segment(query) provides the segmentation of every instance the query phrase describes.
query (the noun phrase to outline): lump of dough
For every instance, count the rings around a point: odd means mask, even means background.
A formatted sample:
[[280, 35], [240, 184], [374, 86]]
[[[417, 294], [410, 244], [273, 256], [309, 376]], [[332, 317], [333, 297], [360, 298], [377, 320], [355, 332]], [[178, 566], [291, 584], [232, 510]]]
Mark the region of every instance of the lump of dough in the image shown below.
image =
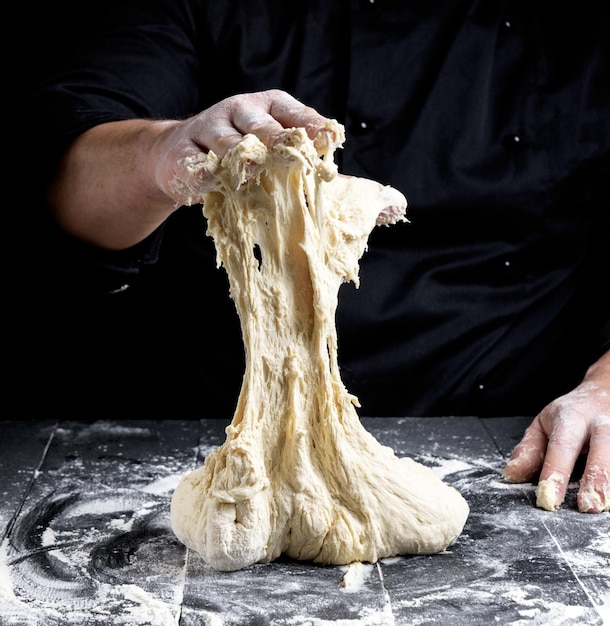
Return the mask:
[[[217, 250], [217, 261], [228, 273], [231, 294], [239, 314], [247, 363], [237, 406], [223, 445], [212, 452], [202, 466], [184, 477], [174, 492], [171, 505], [171, 525], [177, 537], [215, 569], [229, 571], [272, 560], [282, 555], [327, 564], [344, 564], [406, 554], [429, 554], [444, 550], [461, 533], [470, 509], [458, 491], [442, 482], [432, 470], [408, 458], [398, 458], [391, 448], [382, 445], [362, 426], [357, 413], [358, 400], [345, 389], [339, 374], [335, 317], [339, 287], [344, 280], [358, 284], [358, 262], [366, 248], [368, 236], [376, 224], [390, 224], [405, 219], [406, 200], [399, 191], [370, 180], [338, 175], [332, 159], [333, 148], [321, 154], [302, 128], [294, 128], [273, 148], [268, 150], [250, 134], [217, 165], [218, 190], [204, 195], [204, 211]], [[334, 135], [342, 138], [343, 128], [337, 124]]]

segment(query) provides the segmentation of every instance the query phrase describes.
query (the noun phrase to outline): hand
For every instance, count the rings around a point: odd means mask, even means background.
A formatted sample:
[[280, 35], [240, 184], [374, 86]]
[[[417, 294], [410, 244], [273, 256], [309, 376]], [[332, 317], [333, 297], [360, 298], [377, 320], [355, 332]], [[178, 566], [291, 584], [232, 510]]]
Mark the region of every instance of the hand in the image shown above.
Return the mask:
[[537, 492], [537, 506], [549, 510], [557, 509], [564, 500], [570, 477], [580, 454], [587, 453], [587, 458], [577, 497], [578, 507], [581, 512], [597, 513], [610, 510], [610, 351], [589, 368], [582, 382], [573, 390], [549, 403], [535, 418], [514, 450], [502, 474], [507, 481], [515, 483], [530, 481], [540, 471]]
[[[286, 129], [296, 127], [305, 128], [321, 158], [328, 158], [344, 142], [344, 129], [338, 122], [323, 116], [283, 91], [271, 90], [230, 97], [186, 120], [163, 120], [131, 119], [100, 124], [79, 135], [66, 150], [56, 176], [49, 188], [48, 198], [49, 206], [60, 226], [73, 236], [101, 248], [113, 250], [125, 249], [138, 243], [148, 236], [180, 206], [200, 203], [207, 192], [214, 190], [219, 185], [214, 173], [220, 159], [247, 134], [255, 135], [265, 146], [271, 147], [284, 139]], [[388, 207], [379, 217], [379, 223], [389, 223], [399, 218], [404, 203], [397, 203], [395, 196], [388, 199]], [[253, 161], [246, 171], [248, 177], [256, 172], [257, 164]]]
[[279, 90], [270, 90], [259, 92], [232, 96], [183, 121], [159, 122], [164, 127], [157, 140], [155, 177], [160, 188], [178, 204], [192, 204], [198, 202], [201, 195], [215, 188], [214, 171], [218, 161], [247, 134], [254, 134], [268, 148], [282, 140], [285, 129], [293, 127], [304, 127], [320, 153], [331, 153], [342, 144], [344, 138], [341, 125], [319, 114], [312, 108], [304, 105], [287, 93]]

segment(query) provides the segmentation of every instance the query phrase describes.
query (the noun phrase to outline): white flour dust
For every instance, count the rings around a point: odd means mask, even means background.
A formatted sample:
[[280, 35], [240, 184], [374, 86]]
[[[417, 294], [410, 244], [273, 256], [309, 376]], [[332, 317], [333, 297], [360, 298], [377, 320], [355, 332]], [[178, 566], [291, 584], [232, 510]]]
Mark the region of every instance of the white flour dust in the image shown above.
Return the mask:
[[336, 620], [311, 617], [303, 615], [298, 615], [291, 618], [284, 622], [288, 626], [394, 626], [396, 623], [389, 604], [382, 609], [378, 610], [365, 608], [361, 612], [359, 616], [353, 619], [336, 619]]
[[116, 442], [129, 439], [153, 439], [157, 436], [147, 428], [96, 422], [76, 432], [60, 427], [56, 433], [57, 440], [96, 446], [99, 456], [72, 455], [62, 467], [42, 471], [36, 478], [35, 500], [25, 507], [16, 520], [9, 537], [0, 547], [0, 623], [4, 626], [62, 626], [66, 624], [86, 624], [92, 626], [176, 626], [181, 609], [184, 580], [184, 550], [177, 543], [169, 526], [168, 516], [169, 498], [185, 468], [188, 458], [152, 454], [143, 462], [115, 452]]
[[144, 486], [141, 490], [147, 493], [160, 495], [165, 494], [172, 494], [183, 475], [170, 475], [168, 476], [164, 476], [149, 484]]
[[548, 626], [559, 626], [563, 624], [569, 625], [586, 622], [588, 610], [582, 606], [569, 605], [544, 599], [539, 596], [540, 588], [530, 585], [524, 587], [512, 587], [502, 594], [503, 598], [510, 600], [520, 607], [517, 613], [524, 618], [511, 622], [511, 626], [532, 626], [538, 624]]

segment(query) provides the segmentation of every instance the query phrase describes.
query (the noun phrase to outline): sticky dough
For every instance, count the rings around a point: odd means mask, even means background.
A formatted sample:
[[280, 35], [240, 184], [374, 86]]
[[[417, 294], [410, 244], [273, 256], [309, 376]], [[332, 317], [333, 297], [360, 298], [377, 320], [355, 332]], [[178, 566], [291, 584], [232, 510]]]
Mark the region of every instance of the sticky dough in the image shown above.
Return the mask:
[[343, 139], [343, 128], [335, 122], [329, 126], [329, 136], [339, 138], [322, 149], [310, 140], [303, 129], [290, 129], [281, 143], [268, 150], [251, 134], [214, 166], [219, 190], [205, 194], [203, 210], [217, 250], [217, 263], [226, 269], [241, 325], [247, 362], [238, 403], [224, 443], [207, 457], [203, 465], [182, 478], [171, 500], [171, 525], [177, 537], [216, 570], [237, 570], [258, 562], [268, 562], [282, 555], [327, 564], [370, 562], [393, 555], [434, 553], [443, 550], [460, 535], [470, 510], [458, 491], [442, 482], [432, 470], [408, 458], [398, 458], [390, 447], [381, 445], [362, 425], [357, 414], [358, 401], [343, 385], [338, 368], [335, 317], [339, 287], [344, 280], [358, 284], [359, 261], [366, 249], [368, 236], [377, 223], [389, 224], [405, 219], [406, 200], [399, 191], [370, 180], [339, 176], [331, 155]]

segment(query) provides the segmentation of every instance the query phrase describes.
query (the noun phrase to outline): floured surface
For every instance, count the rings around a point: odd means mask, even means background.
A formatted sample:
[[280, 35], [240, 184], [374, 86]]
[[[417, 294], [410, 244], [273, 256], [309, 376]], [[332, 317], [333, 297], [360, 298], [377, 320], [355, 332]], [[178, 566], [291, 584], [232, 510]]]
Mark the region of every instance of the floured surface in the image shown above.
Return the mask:
[[571, 483], [565, 505], [551, 514], [535, 507], [535, 485], [510, 485], [501, 479], [502, 467], [528, 420], [459, 418], [364, 419], [365, 426], [380, 442], [431, 467], [436, 474], [464, 494], [472, 509], [463, 533], [449, 549], [437, 555], [383, 559], [374, 566], [321, 566], [283, 559], [233, 572], [216, 572], [176, 540], [168, 524], [169, 502], [178, 477], [201, 463], [203, 456], [223, 443], [225, 422], [219, 420], [147, 422], [60, 423], [56, 430], [14, 422], [4, 424], [0, 448], [0, 488], [5, 497], [2, 514], [4, 540], [0, 561], [0, 624], [10, 626], [240, 626], [258, 623], [268, 626], [397, 626], [439, 623], [472, 626], [495, 624], [602, 626], [610, 617], [610, 514], [588, 515], [576, 511], [576, 483]]
[[[204, 466], [187, 476], [179, 485], [172, 500], [171, 525], [179, 538], [218, 570], [235, 570], [260, 562], [269, 562], [282, 555], [327, 564], [347, 564], [357, 561], [375, 562], [381, 558], [402, 554], [428, 554], [444, 550], [460, 534], [468, 514], [468, 505], [456, 490], [444, 484], [431, 470], [409, 458], [398, 458], [390, 447], [381, 445], [363, 428], [356, 411], [357, 401], [343, 385], [339, 374], [335, 317], [339, 287], [346, 281], [358, 282], [358, 264], [381, 213], [384, 225], [403, 218], [407, 200], [396, 190], [365, 179], [338, 176], [332, 158], [332, 141], [321, 153], [302, 129], [289, 129], [283, 141], [269, 150], [250, 134], [215, 167], [219, 190], [204, 196], [204, 210], [220, 263], [226, 270], [240, 319], [246, 356], [246, 367], [238, 405], [223, 445], [208, 456]], [[337, 125], [331, 135], [341, 138], [343, 129]]]

